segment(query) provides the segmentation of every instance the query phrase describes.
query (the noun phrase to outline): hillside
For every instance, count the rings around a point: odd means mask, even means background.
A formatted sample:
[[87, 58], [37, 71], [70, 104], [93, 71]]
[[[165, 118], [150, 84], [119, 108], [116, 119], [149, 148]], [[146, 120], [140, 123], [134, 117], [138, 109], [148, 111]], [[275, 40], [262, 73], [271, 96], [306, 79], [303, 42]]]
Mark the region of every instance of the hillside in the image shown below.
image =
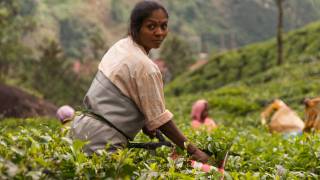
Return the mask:
[[[190, 119], [191, 106], [194, 101], [200, 98], [204, 98], [209, 100], [211, 115], [217, 120], [218, 124], [222, 124], [226, 126], [231, 126], [238, 129], [245, 129], [245, 128], [258, 126], [260, 122], [259, 114], [266, 105], [276, 98], [280, 98], [281, 99], [300, 114], [301, 118], [305, 117], [303, 114], [304, 109], [303, 100], [307, 97], [315, 97], [319, 95], [320, 88], [319, 81], [319, 72], [320, 62], [313, 61], [305, 63], [300, 63], [292, 65], [286, 65], [281, 68], [276, 67], [258, 75], [238, 82], [229, 84], [215, 90], [196, 94], [188, 94], [177, 97], [167, 97], [168, 108], [172, 110], [176, 114], [178, 114], [176, 120], [183, 124], [186, 123], [186, 119]], [[177, 102], [179, 102], [179, 106], [176, 106]]]
[[[258, 75], [267, 71], [276, 66], [276, 43], [274, 38], [265, 42], [249, 45], [242, 48], [224, 53], [213, 55], [206, 66], [197, 70], [183, 74], [167, 86], [166, 91], [168, 95], [179, 95], [187, 93], [205, 92], [210, 90], [214, 90], [225, 85], [252, 77], [258, 77]], [[301, 63], [318, 58], [319, 54], [318, 50], [320, 47], [320, 41], [317, 35], [320, 29], [320, 22], [308, 25], [308, 26], [295, 31], [291, 32], [284, 36], [284, 56], [285, 64], [288, 64], [297, 66]], [[263, 83], [269, 80], [272, 77], [266, 76], [260, 76], [265, 78], [257, 82]], [[284, 68], [279, 67], [281, 73], [281, 71], [285, 72]]]
[[55, 105], [42, 99], [32, 95], [28, 93], [17, 88], [8, 86], [0, 83], [0, 102], [1, 100], [0, 109], [0, 119], [11, 117], [20, 118], [36, 117], [40, 116], [45, 117], [43, 116], [52, 117], [50, 118], [55, 117], [55, 115], [57, 108]]
[[[38, 45], [43, 43], [43, 39], [52, 39], [60, 42], [67, 56], [78, 59], [89, 58], [99, 60], [103, 52], [117, 40], [125, 35], [127, 31], [127, 24], [129, 17], [130, 11], [138, 0], [131, 1], [119, 0], [90, 0], [82, 1], [76, 0], [58, 1], [48, 0], [44, 1], [28, 0], [24, 5], [28, 13], [34, 16], [35, 25], [33, 31], [24, 36], [24, 40], [26, 44], [36, 50]], [[163, 1], [164, 5], [168, 8], [170, 15], [170, 28], [172, 33], [178, 34], [183, 37], [192, 44], [195, 51], [210, 51], [213, 49], [227, 49], [234, 48], [273, 37], [275, 33], [276, 20], [277, 14], [275, 4], [266, 4], [261, 0], [247, 0], [243, 1], [233, 0], [206, 0], [198, 1], [188, 0], [178, 1]], [[320, 0], [305, 1], [297, 0], [289, 0], [285, 6], [285, 30], [294, 29], [316, 20], [320, 18], [319, 8]]]

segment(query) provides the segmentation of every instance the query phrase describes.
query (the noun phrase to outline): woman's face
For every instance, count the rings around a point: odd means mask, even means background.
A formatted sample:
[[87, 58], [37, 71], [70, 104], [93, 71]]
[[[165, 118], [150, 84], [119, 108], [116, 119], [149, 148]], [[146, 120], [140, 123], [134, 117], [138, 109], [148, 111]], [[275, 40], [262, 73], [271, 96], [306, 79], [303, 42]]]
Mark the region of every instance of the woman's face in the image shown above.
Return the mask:
[[203, 119], [204, 120], [207, 116], [208, 118], [208, 109], [206, 109], [208, 108], [204, 109], [201, 115], [201, 119]]
[[168, 18], [166, 14], [162, 9], [157, 9], [159, 10], [154, 10], [150, 16], [143, 21], [139, 34], [139, 42], [145, 49], [148, 53], [152, 48], [159, 48], [162, 42], [165, 38], [167, 36], [168, 30], [167, 26], [168, 22]]

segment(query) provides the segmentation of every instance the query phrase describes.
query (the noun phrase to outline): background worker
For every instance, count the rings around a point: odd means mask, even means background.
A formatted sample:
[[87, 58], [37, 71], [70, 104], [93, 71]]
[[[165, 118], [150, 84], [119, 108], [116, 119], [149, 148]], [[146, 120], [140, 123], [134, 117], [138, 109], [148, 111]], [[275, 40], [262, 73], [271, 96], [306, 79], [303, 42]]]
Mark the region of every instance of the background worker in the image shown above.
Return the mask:
[[192, 120], [191, 124], [193, 128], [197, 129], [203, 127], [204, 127], [209, 131], [218, 127], [214, 120], [209, 117], [209, 108], [208, 103], [206, 100], [202, 99], [200, 100], [198, 100], [193, 104], [191, 114]]

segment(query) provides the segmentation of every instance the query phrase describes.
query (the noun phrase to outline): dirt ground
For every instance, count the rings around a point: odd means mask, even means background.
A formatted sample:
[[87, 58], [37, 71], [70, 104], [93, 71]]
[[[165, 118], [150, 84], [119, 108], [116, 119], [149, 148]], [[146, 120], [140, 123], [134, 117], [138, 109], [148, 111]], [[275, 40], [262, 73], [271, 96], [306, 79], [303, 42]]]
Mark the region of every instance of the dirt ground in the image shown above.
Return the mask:
[[0, 118], [11, 117], [22, 118], [42, 116], [55, 117], [55, 115], [57, 108], [54, 104], [51, 103], [34, 96], [27, 93], [17, 88], [8, 86], [3, 84], [0, 84]]

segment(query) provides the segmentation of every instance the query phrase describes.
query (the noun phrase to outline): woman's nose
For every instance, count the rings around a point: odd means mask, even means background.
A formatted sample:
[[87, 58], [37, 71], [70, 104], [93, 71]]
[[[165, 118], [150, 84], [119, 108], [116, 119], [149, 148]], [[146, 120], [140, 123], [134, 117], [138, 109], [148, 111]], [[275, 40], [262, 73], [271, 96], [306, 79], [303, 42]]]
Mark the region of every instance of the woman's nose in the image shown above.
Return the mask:
[[155, 35], [159, 35], [157, 36], [162, 35], [166, 32], [161, 28], [161, 27], [157, 27], [159, 28], [156, 28], [155, 33]]

